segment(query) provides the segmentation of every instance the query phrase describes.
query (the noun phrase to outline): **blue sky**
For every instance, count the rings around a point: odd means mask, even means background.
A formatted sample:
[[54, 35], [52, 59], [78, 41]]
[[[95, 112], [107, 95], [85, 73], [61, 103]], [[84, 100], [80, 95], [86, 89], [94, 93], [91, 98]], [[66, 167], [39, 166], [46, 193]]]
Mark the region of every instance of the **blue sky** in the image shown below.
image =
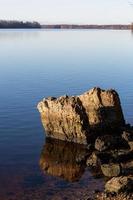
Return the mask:
[[133, 6], [130, 6], [128, 2], [133, 2], [133, 0], [0, 0], [0, 19], [8, 19], [15, 20], [13, 19], [22, 20], [36, 20], [42, 23], [74, 23], [79, 24], [77, 23], [88, 24], [93, 24], [98, 23], [96, 24], [123, 23], [131, 23], [133, 20]]

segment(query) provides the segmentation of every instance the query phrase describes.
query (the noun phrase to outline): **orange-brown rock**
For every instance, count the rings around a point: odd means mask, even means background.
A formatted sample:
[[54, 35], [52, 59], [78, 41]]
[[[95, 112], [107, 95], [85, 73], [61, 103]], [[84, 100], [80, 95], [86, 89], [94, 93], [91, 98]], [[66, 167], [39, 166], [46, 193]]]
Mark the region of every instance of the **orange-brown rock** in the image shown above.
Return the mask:
[[121, 106], [120, 100], [118, 94], [115, 90], [103, 90], [99, 88], [94, 88], [80, 96], [79, 97], [85, 110], [86, 114], [88, 118], [89, 124], [90, 126], [96, 128], [99, 126], [99, 128], [107, 127], [108, 128], [117, 128], [123, 125], [124, 125], [124, 119]]
[[106, 183], [105, 188], [105, 189], [107, 192], [111, 192], [112, 194], [112, 192], [119, 193], [125, 191], [123, 192], [127, 191], [131, 191], [133, 187], [133, 176], [122, 176], [118, 177], [114, 177]]
[[90, 143], [91, 134], [92, 130], [95, 131], [101, 131], [107, 129], [118, 129], [125, 124], [119, 97], [116, 91], [112, 90], [108, 90], [106, 91], [99, 88], [94, 88], [89, 91], [81, 95], [68, 97], [69, 96], [64, 96], [57, 98], [52, 97], [44, 99], [38, 105], [38, 109], [41, 115], [42, 122], [44, 127], [46, 131], [46, 136], [54, 138], [64, 140], [77, 143], [86, 144]]

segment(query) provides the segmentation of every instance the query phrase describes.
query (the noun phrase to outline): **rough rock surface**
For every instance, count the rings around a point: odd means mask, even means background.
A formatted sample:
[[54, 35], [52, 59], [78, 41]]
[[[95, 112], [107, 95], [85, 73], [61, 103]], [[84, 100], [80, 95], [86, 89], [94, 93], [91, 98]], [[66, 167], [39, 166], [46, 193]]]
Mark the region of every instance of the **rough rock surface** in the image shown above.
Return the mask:
[[117, 164], [111, 163], [109, 164], [105, 164], [101, 165], [101, 169], [104, 175], [104, 176], [109, 177], [114, 177], [118, 176], [121, 172], [121, 166], [120, 165], [116, 163]]
[[[118, 136], [113, 134], [111, 135], [105, 135], [97, 137], [95, 141], [95, 149], [88, 157], [86, 163], [88, 167], [92, 169], [96, 172], [98, 176], [102, 174], [109, 179], [105, 185], [105, 194], [114, 195], [114, 194], [119, 196], [119, 193], [122, 193], [122, 198], [125, 194], [127, 198], [123, 199], [131, 199], [129, 194], [133, 194], [132, 188], [133, 190], [133, 151], [128, 142], [132, 142], [132, 135], [133, 127], [130, 126], [126, 131], [124, 127], [124, 129]], [[111, 198], [107, 198], [112, 200], [113, 199], [112, 195]], [[99, 197], [99, 199], [103, 199], [101, 198]], [[117, 197], [114, 198], [115, 199], [117, 199]], [[100, 172], [101, 169], [101, 174]]]
[[119, 177], [115, 177], [108, 181], [105, 186], [105, 190], [108, 192], [112, 192], [111, 193], [113, 192], [118, 193], [122, 192], [126, 190], [127, 191], [131, 191], [133, 187], [133, 177], [131, 176], [126, 177], [128, 176], [121, 176]]
[[82, 144], [86, 144], [90, 143], [90, 139], [92, 138], [92, 130], [94, 138], [94, 132], [101, 131], [108, 129], [118, 129], [123, 126], [125, 123], [123, 115], [119, 97], [116, 91], [112, 90], [108, 90], [106, 91], [99, 88], [94, 88], [89, 91], [79, 96], [71, 96], [73, 97], [64, 96], [57, 98], [52, 97], [44, 99], [37, 106], [40, 113], [43, 125], [46, 131], [46, 136], [50, 137], [63, 140]]
[[94, 129], [99, 127], [100, 128], [106, 127], [109, 128], [117, 128], [123, 125], [124, 125], [124, 119], [121, 106], [119, 97], [116, 91], [111, 89], [112, 90], [103, 90], [99, 88], [94, 88], [89, 91], [79, 96], [80, 100], [81, 100], [82, 104], [85, 109], [86, 114], [88, 118], [89, 124], [92, 127], [90, 128], [94, 127]]
[[133, 149], [133, 130], [129, 130], [127, 131], [123, 131], [122, 138], [123, 136], [123, 140], [124, 138], [128, 143], [129, 146], [132, 151]]
[[128, 144], [121, 136], [113, 135], [102, 135], [104, 136], [100, 136], [96, 139], [95, 144], [95, 149], [97, 149], [99, 151], [103, 151], [111, 149], [117, 149], [122, 147], [122, 148], [124, 147], [126, 149], [130, 148]]

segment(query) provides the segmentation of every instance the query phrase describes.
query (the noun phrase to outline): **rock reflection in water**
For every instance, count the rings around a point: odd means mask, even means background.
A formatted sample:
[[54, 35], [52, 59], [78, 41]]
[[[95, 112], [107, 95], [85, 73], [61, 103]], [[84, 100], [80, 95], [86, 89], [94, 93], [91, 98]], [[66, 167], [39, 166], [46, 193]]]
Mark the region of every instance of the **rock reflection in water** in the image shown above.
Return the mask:
[[[113, 142], [109, 149], [107, 148], [106, 144], [111, 144], [111, 135], [106, 135], [109, 137], [100, 137], [96, 140], [95, 145], [95, 149], [89, 150], [84, 146], [79, 144], [64, 142], [59, 140], [51, 139], [47, 139], [41, 155], [40, 162], [41, 169], [47, 173], [47, 174], [55, 176], [60, 177], [70, 182], [80, 181], [82, 176], [85, 171], [85, 169], [90, 171], [93, 179], [100, 178], [106, 179], [104, 185], [106, 192], [115, 192], [115, 193], [131, 191], [133, 184], [133, 152], [131, 147], [125, 141], [129, 139], [131, 142], [133, 138], [133, 131], [132, 129], [128, 132], [124, 132], [118, 137], [113, 137]], [[117, 184], [121, 179], [121, 177], [124, 177], [124, 180], [121, 185]], [[115, 145], [116, 141], [119, 141], [117, 146]], [[99, 141], [97, 147], [97, 140]], [[103, 148], [100, 147], [104, 144]], [[89, 182], [90, 177], [88, 177]], [[123, 139], [125, 142], [124, 144]]]
[[41, 169], [50, 175], [60, 177], [70, 182], [74, 182], [79, 180], [83, 174], [85, 170], [86, 166], [86, 157], [88, 154], [88, 152], [85, 146], [77, 144], [70, 143], [53, 139], [48, 138], [46, 139], [46, 143], [44, 146], [41, 154], [40, 163]]

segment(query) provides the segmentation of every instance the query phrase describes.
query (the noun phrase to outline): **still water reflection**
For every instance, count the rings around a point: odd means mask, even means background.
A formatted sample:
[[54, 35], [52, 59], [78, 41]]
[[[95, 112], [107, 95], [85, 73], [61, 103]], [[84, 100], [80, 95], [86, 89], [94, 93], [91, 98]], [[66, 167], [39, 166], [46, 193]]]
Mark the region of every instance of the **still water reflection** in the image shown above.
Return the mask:
[[[42, 150], [45, 140], [43, 129], [40, 121], [40, 117], [36, 107], [37, 103], [45, 96], [60, 96], [65, 94], [72, 95], [80, 94], [94, 86], [98, 86], [105, 89], [110, 88], [116, 89], [120, 95], [125, 117], [127, 121], [133, 124], [133, 92], [133, 54], [133, 39], [130, 31], [92, 30], [33, 30], [0, 30], [0, 123], [0, 200], [42, 200], [62, 198], [63, 194], [65, 199], [74, 199], [82, 197], [86, 193], [90, 192], [97, 188], [102, 189], [103, 184], [102, 179], [94, 179], [92, 173], [85, 168], [85, 154], [83, 149], [78, 158], [78, 152], [74, 146], [74, 151], [67, 150], [78, 159], [78, 162], [73, 159], [67, 153], [64, 161], [60, 154], [53, 156], [54, 152], [48, 153], [49, 157], [46, 158], [46, 154]], [[43, 155], [41, 165], [45, 170], [40, 169], [39, 162], [41, 151], [48, 163], [48, 169], [43, 162]], [[65, 174], [65, 168], [63, 163], [68, 164], [68, 170]], [[73, 171], [71, 175], [69, 172], [69, 168], [73, 165]], [[79, 180], [75, 182], [68, 182], [67, 179]], [[59, 147], [51, 144], [59, 153]], [[66, 147], [62, 145], [61, 149], [65, 152]], [[53, 162], [56, 168], [55, 172], [52, 167]], [[47, 149], [47, 142], [43, 149]], [[56, 176], [49, 175], [54, 173]], [[79, 171], [79, 177], [76, 175]], [[69, 158], [71, 162], [67, 162]], [[58, 170], [60, 166], [61, 172]]]
[[20, 199], [25, 200], [70, 200], [70, 199], [74, 200], [78, 198], [86, 199], [87, 198], [94, 195], [93, 191], [98, 190], [102, 191], [104, 187], [104, 182], [103, 178], [99, 175], [99, 171], [94, 171], [97, 169], [91, 169], [87, 168], [86, 163], [87, 157], [92, 153], [84, 146], [77, 144], [69, 143], [52, 139], [46, 139], [45, 143], [41, 152], [40, 157], [39, 166], [40, 164], [40, 171], [37, 165], [29, 164], [21, 166], [20, 164], [7, 166], [3, 164], [3, 168], [1, 165], [0, 178], [1, 176], [0, 187], [0, 200], [16, 200]]
[[53, 176], [57, 176], [62, 178], [68, 181], [73, 182], [78, 181], [82, 176], [85, 171], [86, 165], [86, 157], [88, 154], [89, 153], [85, 147], [81, 145], [68, 143], [66, 142], [56, 140], [52, 139], [47, 139], [41, 154], [40, 163], [41, 169], [48, 174]]

